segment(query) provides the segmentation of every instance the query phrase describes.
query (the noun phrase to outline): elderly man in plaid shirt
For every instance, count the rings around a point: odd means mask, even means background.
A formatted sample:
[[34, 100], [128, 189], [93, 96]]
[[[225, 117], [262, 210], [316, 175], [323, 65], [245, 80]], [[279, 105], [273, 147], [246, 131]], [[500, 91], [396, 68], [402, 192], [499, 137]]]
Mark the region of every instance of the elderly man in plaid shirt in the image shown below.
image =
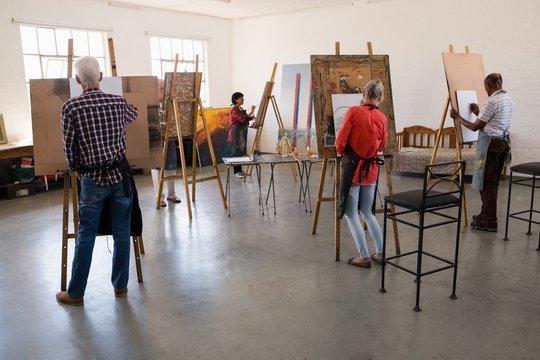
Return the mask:
[[125, 126], [137, 118], [137, 109], [120, 96], [103, 93], [98, 87], [102, 77], [97, 59], [87, 56], [75, 61], [76, 80], [83, 87], [83, 94], [65, 102], [62, 109], [62, 130], [63, 148], [70, 170], [78, 172], [81, 183], [79, 202], [79, 216], [80, 220], [72, 269], [72, 273], [67, 292], [61, 291], [56, 295], [58, 302], [70, 305], [82, 305], [92, 258], [93, 249], [101, 212], [105, 201], [109, 202], [114, 243], [114, 248], [111, 280], [116, 298], [126, 296], [129, 273], [130, 227], [133, 191], [126, 168], [125, 152], [126, 148], [126, 137]]

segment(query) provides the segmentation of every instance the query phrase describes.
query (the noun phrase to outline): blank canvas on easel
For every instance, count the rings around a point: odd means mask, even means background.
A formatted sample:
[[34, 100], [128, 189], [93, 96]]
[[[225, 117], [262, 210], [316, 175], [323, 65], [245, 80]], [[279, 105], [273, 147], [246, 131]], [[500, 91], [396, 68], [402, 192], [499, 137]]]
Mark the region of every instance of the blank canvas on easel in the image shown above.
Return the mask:
[[397, 154], [397, 146], [391, 84], [389, 62], [389, 55], [311, 55], [312, 82], [313, 86], [315, 124], [319, 157], [330, 158], [337, 156], [334, 142], [336, 137], [332, 101], [332, 94], [361, 94], [363, 88], [369, 80], [379, 78], [384, 86], [384, 100], [380, 105], [380, 109], [386, 116], [388, 120], [388, 130], [387, 147], [384, 154]]
[[[478, 99], [477, 94], [475, 90], [456, 90], [456, 96], [458, 108], [458, 111], [461, 117], [469, 122], [474, 123], [476, 119], [476, 115], [471, 111], [471, 103], [478, 103]], [[478, 132], [470, 130], [465, 127], [461, 128], [463, 139], [463, 143], [468, 143], [472, 142], [477, 141], [478, 137]]]

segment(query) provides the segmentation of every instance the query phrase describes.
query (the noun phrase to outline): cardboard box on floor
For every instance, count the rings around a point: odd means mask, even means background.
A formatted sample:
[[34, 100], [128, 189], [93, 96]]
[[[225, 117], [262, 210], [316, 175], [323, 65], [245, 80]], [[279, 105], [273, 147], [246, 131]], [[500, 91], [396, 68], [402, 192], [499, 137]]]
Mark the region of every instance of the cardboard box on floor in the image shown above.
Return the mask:
[[[53, 174], [59, 170], [68, 169], [62, 147], [61, 130], [61, 109], [64, 102], [70, 98], [69, 85], [69, 79], [42, 79], [30, 80], [30, 88], [35, 171], [36, 175]], [[157, 76], [132, 76], [130, 77], [122, 77], [123, 94], [127, 101], [138, 108], [138, 116], [136, 120], [127, 126], [127, 148], [126, 155], [132, 167], [139, 168], [148, 168], [160, 166], [162, 155], [162, 142], [159, 124], [159, 106]]]

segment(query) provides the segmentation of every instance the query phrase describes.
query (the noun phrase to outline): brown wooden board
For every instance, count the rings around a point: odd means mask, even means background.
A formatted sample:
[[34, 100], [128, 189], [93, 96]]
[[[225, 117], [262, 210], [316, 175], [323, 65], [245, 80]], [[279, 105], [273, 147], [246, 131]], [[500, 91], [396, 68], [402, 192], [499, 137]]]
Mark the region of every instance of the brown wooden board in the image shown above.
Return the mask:
[[315, 125], [319, 157], [324, 158], [331, 158], [336, 157], [334, 124], [331, 94], [338, 94], [361, 93], [363, 88], [369, 80], [379, 78], [385, 87], [384, 100], [380, 106], [381, 111], [385, 114], [388, 120], [388, 136], [385, 154], [396, 154], [398, 149], [397, 145], [390, 73], [389, 55], [311, 55], [311, 69], [313, 86]]
[[[173, 99], [177, 101], [178, 105], [179, 119], [182, 129], [182, 137], [187, 138], [193, 138], [196, 130], [197, 106], [197, 102], [193, 101], [199, 98], [202, 78], [202, 73], [186, 72], [176, 73], [176, 89], [173, 95]], [[166, 109], [165, 114], [166, 118], [170, 121], [172, 126], [169, 129], [169, 138], [178, 138], [174, 113], [172, 106], [168, 107], [171, 95], [171, 84], [173, 75], [172, 71], [165, 74], [165, 92], [163, 108]]]
[[[484, 81], [485, 77], [482, 54], [452, 53], [442, 53], [450, 100], [452, 108], [457, 110], [458, 106], [456, 96], [456, 91], [461, 90], [476, 90], [478, 101], [480, 107], [487, 102], [488, 97], [484, 87]], [[461, 125], [459, 121], [454, 121], [457, 137], [459, 144], [463, 144], [463, 138], [461, 129]]]
[[274, 83], [273, 81], [268, 81], [265, 86], [257, 112], [256, 117], [257, 121], [259, 122], [263, 122], [264, 124], [264, 121], [269, 103], [272, 94]]
[[[69, 79], [42, 79], [30, 80], [30, 89], [32, 120], [35, 171], [37, 175], [53, 174], [58, 171], [68, 168], [62, 148], [61, 129], [61, 109], [64, 102], [70, 98], [69, 85]], [[162, 155], [162, 147], [161, 136], [159, 132], [159, 120], [158, 113], [159, 105], [157, 85], [157, 78], [152, 76], [142, 76], [138, 77], [122, 77], [123, 94], [130, 103], [137, 107], [139, 113], [137, 119], [127, 127], [127, 147], [126, 154], [131, 166], [138, 168], [147, 168], [159, 166]]]

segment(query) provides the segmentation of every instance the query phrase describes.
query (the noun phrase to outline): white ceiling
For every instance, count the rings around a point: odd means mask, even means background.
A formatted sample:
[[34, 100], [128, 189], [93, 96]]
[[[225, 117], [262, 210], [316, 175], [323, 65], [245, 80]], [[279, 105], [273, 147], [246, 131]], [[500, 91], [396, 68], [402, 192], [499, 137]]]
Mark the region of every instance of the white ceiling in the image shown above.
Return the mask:
[[[108, 3], [111, 6], [118, 6], [136, 9], [151, 8], [157, 8], [171, 11], [175, 11], [198, 14], [230, 19], [252, 18], [277, 14], [281, 14], [324, 7], [347, 6], [351, 6], [356, 0], [120, 0], [116, 1], [100, 0]], [[382, 1], [384, 0], [364, 0], [368, 2]]]

